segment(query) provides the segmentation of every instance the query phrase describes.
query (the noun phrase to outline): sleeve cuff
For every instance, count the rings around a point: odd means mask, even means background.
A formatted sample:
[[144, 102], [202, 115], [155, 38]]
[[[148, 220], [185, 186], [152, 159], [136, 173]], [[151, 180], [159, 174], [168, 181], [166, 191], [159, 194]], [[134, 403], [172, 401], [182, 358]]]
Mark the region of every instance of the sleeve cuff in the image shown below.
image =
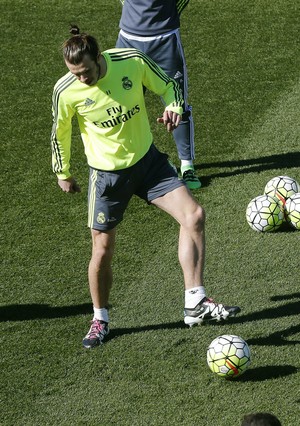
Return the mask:
[[71, 173], [67, 172], [65, 173], [60, 173], [56, 174], [57, 178], [60, 180], [65, 180], [69, 178], [70, 176], [71, 178]]

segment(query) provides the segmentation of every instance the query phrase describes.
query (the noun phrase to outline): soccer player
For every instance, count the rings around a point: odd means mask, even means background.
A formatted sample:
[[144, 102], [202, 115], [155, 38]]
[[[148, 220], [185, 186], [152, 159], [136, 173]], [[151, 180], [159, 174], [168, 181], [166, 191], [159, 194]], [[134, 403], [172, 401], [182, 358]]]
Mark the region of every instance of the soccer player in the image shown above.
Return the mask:
[[51, 137], [53, 170], [56, 174], [60, 188], [65, 192], [74, 193], [79, 192], [80, 188], [70, 171], [72, 117], [77, 117], [90, 171], [88, 198], [88, 225], [91, 229], [92, 243], [92, 254], [88, 271], [89, 286], [94, 310], [94, 316], [89, 330], [83, 341], [84, 348], [92, 348], [103, 342], [109, 331], [108, 302], [113, 279], [111, 264], [115, 246], [117, 225], [122, 221], [124, 212], [132, 196], [136, 195], [170, 214], [180, 224], [179, 243], [179, 260], [183, 271], [185, 288], [185, 323], [191, 326], [207, 319], [225, 319], [241, 311], [237, 306], [225, 306], [207, 298], [203, 284], [204, 250], [204, 210], [196, 201], [168, 161], [167, 155], [158, 151], [153, 143], [152, 136], [145, 106], [143, 86], [164, 98], [166, 106], [162, 115], [158, 120], [169, 131], [173, 131], [181, 121], [182, 103], [181, 93], [176, 82], [170, 78], [145, 54], [134, 49], [113, 49], [100, 52], [95, 38], [80, 31], [75, 25], [71, 30], [72, 36], [63, 43], [63, 56], [69, 72], [56, 82], [53, 94], [53, 125]]
[[190, 0], [120, 0], [123, 5], [120, 23], [120, 30], [116, 45], [118, 47], [136, 48], [142, 51], [152, 58], [169, 76], [177, 81], [182, 91], [184, 100], [182, 120], [179, 126], [174, 130], [173, 134], [177, 148], [179, 158], [181, 162], [181, 172], [183, 179], [190, 189], [197, 189], [201, 187], [201, 183], [194, 170], [193, 161], [195, 157], [194, 138], [194, 126], [192, 114], [192, 109], [187, 100], [188, 92], [188, 82], [186, 64], [183, 47], [181, 42], [180, 33], [180, 19], [181, 13]]

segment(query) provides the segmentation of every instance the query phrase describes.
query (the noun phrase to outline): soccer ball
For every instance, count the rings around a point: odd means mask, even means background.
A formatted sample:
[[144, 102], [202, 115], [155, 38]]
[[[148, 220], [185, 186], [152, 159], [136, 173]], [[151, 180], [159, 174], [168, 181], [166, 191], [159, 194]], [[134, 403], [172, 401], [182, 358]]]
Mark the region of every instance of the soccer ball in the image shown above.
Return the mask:
[[266, 184], [265, 188], [264, 193], [268, 195], [277, 197], [282, 203], [284, 205], [287, 199], [292, 195], [300, 191], [300, 187], [297, 181], [291, 177], [285, 176], [277, 176], [272, 179]]
[[293, 227], [298, 230], [300, 230], [300, 192], [294, 194], [289, 198], [287, 200], [285, 206], [285, 210], [287, 222]]
[[209, 346], [207, 352], [207, 362], [211, 371], [219, 376], [227, 379], [236, 378], [245, 372], [248, 368], [251, 362], [251, 356], [249, 347], [245, 341], [241, 337], [234, 335], [221, 335], [213, 340]]
[[266, 195], [261, 195], [251, 200], [247, 207], [246, 212], [246, 218], [248, 223], [250, 227], [256, 231], [261, 232], [268, 232], [273, 231], [279, 228], [283, 222], [284, 218], [284, 213], [283, 208], [278, 199], [274, 197], [264, 194]]

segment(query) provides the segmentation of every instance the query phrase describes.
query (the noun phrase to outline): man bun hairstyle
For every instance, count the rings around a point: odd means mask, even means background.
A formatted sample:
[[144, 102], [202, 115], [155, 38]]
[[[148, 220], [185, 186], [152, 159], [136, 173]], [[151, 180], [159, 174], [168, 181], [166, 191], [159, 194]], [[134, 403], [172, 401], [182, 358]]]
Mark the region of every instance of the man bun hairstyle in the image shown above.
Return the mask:
[[62, 48], [64, 58], [67, 62], [71, 64], [76, 65], [80, 64], [83, 60], [83, 56], [89, 55], [93, 61], [97, 63], [97, 61], [100, 51], [98, 43], [94, 37], [86, 33], [81, 33], [79, 27], [74, 24], [70, 24], [70, 31], [71, 37], [63, 43]]
[[70, 34], [74, 35], [78, 35], [80, 34], [80, 30], [78, 26], [74, 24], [70, 24], [70, 31], [69, 29]]

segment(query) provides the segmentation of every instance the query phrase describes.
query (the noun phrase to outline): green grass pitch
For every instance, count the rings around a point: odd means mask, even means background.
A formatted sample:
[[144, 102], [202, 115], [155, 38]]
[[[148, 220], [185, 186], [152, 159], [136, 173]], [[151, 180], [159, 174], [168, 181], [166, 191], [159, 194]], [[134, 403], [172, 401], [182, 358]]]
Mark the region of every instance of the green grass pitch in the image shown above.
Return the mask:
[[[300, 159], [299, 4], [292, 0], [266, 0], [242, 2], [237, 0], [192, 0], [182, 16], [182, 34], [189, 74], [189, 96], [193, 109], [196, 138], [196, 168], [204, 187], [193, 194], [205, 208], [207, 215], [207, 254], [205, 282], [208, 295], [221, 302], [241, 305], [242, 313], [231, 322], [188, 328], [183, 324], [183, 281], [177, 258], [177, 224], [163, 213], [134, 198], [118, 231], [117, 249], [113, 265], [115, 279], [111, 297], [111, 337], [104, 346], [92, 351], [83, 351], [81, 341], [88, 328], [92, 310], [87, 282], [87, 267], [90, 255], [90, 235], [86, 227], [87, 167], [76, 124], [74, 130], [72, 170], [82, 188], [82, 193], [71, 197], [60, 191], [50, 165], [51, 98], [53, 85], [66, 70], [59, 49], [68, 32], [69, 23], [75, 23], [98, 38], [103, 49], [113, 48], [117, 35], [121, 6], [118, 0], [92, 2], [0, 0], [1, 46], [1, 230], [0, 234], [1, 260], [0, 278], [1, 292], [1, 426], [63, 425], [144, 426], [239, 425], [243, 414], [256, 411], [268, 411], [278, 416], [284, 426], [294, 426], [299, 418], [299, 350], [300, 336], [299, 313], [299, 232], [286, 229], [270, 234], [255, 233], [246, 223], [245, 210], [250, 200], [263, 192], [266, 182], [276, 175], [288, 175], [300, 181]], [[206, 363], [206, 350], [211, 341], [220, 334], [237, 334], [247, 341], [252, 353], [252, 367], [234, 382], [221, 379], [211, 372]], [[172, 161], [179, 166], [174, 141], [155, 122], [162, 109], [159, 99], [147, 92], [149, 112], [156, 144], [169, 154]]]

